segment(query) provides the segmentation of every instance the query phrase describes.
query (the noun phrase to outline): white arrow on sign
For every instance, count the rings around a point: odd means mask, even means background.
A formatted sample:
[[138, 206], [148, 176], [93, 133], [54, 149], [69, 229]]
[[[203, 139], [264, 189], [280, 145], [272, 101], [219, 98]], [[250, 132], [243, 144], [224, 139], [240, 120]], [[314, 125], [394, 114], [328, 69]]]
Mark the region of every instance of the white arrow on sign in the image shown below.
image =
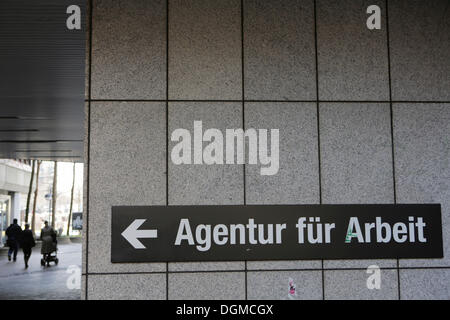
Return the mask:
[[137, 239], [140, 238], [157, 238], [157, 231], [156, 229], [150, 230], [138, 230], [138, 228], [147, 220], [145, 219], [135, 219], [122, 233], [121, 235], [136, 249], [146, 249], [146, 247]]

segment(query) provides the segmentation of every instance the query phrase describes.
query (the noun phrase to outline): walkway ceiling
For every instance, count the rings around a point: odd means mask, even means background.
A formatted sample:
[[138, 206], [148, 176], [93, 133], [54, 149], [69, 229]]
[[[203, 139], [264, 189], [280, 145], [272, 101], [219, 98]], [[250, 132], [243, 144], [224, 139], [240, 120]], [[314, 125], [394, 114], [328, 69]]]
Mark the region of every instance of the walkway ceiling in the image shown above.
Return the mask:
[[83, 162], [85, 63], [85, 26], [84, 21], [81, 30], [70, 30], [66, 27], [67, 7], [74, 4], [79, 5], [84, 14], [85, 1], [61, 0], [1, 0], [0, 5], [0, 158], [35, 159]]

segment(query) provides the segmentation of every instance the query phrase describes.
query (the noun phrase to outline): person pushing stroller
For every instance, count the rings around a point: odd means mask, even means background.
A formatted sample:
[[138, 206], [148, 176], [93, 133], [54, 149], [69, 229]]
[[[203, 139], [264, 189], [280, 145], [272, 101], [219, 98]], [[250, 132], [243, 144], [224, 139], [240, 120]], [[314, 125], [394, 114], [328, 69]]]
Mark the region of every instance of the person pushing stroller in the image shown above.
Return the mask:
[[41, 253], [43, 256], [41, 263], [43, 265], [47, 264], [48, 267], [50, 262], [50, 261], [54, 261], [57, 265], [58, 259], [54, 256], [51, 255], [52, 253], [57, 251], [57, 248], [56, 233], [53, 229], [53, 228], [48, 225], [48, 221], [44, 221], [44, 228], [41, 229], [41, 233], [40, 238], [42, 240]]

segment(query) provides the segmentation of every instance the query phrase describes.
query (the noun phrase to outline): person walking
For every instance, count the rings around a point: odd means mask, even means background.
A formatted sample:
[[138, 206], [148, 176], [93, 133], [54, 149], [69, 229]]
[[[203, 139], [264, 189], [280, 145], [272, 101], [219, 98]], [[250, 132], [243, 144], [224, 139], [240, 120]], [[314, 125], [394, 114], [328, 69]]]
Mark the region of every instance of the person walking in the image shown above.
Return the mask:
[[40, 237], [42, 241], [41, 249], [41, 253], [43, 256], [44, 261], [47, 261], [47, 267], [49, 264], [48, 258], [52, 252], [56, 250], [56, 234], [53, 228], [49, 226], [48, 221], [44, 221], [44, 228], [41, 229], [41, 233]]
[[7, 242], [8, 247], [9, 245], [8, 256], [8, 260], [11, 261], [11, 256], [13, 256], [13, 260], [15, 263], [17, 256], [17, 254], [19, 246], [19, 242], [22, 231], [21, 227], [17, 224], [17, 219], [13, 219], [13, 224], [12, 224], [6, 229], [5, 233], [8, 237]]
[[26, 270], [28, 267], [28, 261], [31, 255], [32, 251], [32, 247], [36, 246], [35, 245], [35, 240], [32, 232], [29, 228], [29, 224], [25, 224], [25, 229], [22, 233], [20, 241], [20, 244], [24, 254], [25, 268]]

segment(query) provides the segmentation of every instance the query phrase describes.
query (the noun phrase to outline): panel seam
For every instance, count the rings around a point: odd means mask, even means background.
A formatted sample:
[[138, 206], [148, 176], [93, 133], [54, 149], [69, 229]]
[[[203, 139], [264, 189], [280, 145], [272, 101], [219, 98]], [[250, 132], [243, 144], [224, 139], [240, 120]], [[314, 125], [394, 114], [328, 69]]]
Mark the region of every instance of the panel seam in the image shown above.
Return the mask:
[[[245, 81], [244, 58], [244, 0], [241, 0], [241, 58], [241, 87], [242, 93], [241, 91], [242, 98], [241, 103], [242, 101], [242, 127], [245, 132]], [[244, 160], [243, 169], [243, 202], [246, 206], [246, 166]], [[245, 300], [248, 300], [248, 287], [247, 260], [244, 261], [245, 269]]]
[[[390, 55], [390, 40], [389, 19], [388, 0], [385, 0], [386, 19], [386, 32], [387, 52], [388, 72], [389, 94], [390, 118], [390, 124], [391, 144], [392, 166], [393, 190], [394, 204], [397, 204], [396, 185], [395, 158], [394, 135], [393, 105], [392, 94], [391, 64]], [[397, 259], [397, 280], [398, 300], [401, 300], [400, 278], [399, 259]]]
[[[165, 118], [166, 124], [166, 206], [170, 205], [169, 204], [169, 145], [169, 127], [168, 129], [169, 123], [169, 0], [166, 0], [166, 98], [165, 102], [166, 106], [166, 120]], [[170, 263], [166, 262], [166, 300], [169, 300], [169, 264]]]
[[93, 0], [89, 0], [89, 63], [88, 86], [88, 117], [87, 140], [87, 163], [86, 170], [87, 168], [86, 195], [86, 228], [85, 233], [86, 241], [85, 268], [86, 272], [85, 285], [85, 300], [89, 300], [88, 293], [89, 264], [88, 262], [89, 258], [89, 213], [90, 205], [89, 207], [90, 181], [90, 147], [91, 115], [92, 87], [92, 54], [93, 14]]

